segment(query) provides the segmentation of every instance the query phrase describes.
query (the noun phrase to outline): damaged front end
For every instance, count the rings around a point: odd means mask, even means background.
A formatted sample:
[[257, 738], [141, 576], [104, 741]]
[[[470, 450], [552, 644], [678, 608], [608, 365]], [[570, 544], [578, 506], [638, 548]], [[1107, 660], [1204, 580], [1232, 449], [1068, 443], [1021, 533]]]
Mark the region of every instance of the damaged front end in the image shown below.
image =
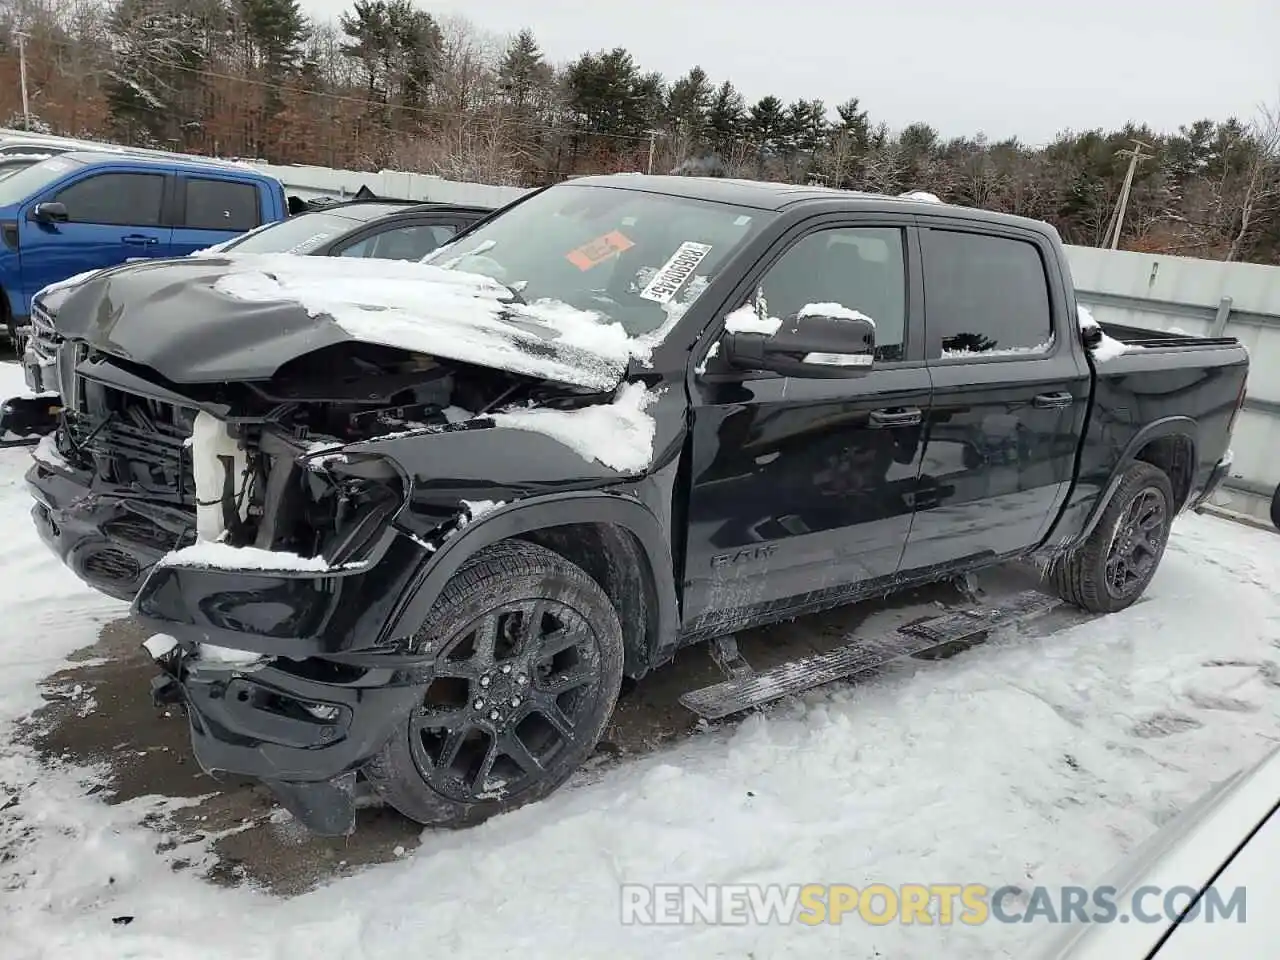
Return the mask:
[[170, 641], [148, 647], [163, 671], [154, 688], [157, 699], [186, 705], [196, 757], [205, 770], [253, 776], [270, 785], [281, 802], [317, 834], [344, 834], [355, 824], [352, 791], [356, 772], [383, 743], [396, 719], [410, 709], [422, 679], [404, 639], [384, 635], [430, 555], [469, 518], [460, 504], [428, 521], [400, 522], [415, 482], [387, 447], [490, 425], [476, 416], [510, 400], [536, 399], [548, 385], [524, 377], [363, 343], [323, 349], [283, 365], [269, 381], [176, 385], [144, 367], [70, 340], [61, 349], [75, 354], [64, 375], [58, 428], [39, 442], [27, 478], [36, 500], [32, 515], [42, 538], [80, 578], [106, 594], [133, 601], [135, 614]]

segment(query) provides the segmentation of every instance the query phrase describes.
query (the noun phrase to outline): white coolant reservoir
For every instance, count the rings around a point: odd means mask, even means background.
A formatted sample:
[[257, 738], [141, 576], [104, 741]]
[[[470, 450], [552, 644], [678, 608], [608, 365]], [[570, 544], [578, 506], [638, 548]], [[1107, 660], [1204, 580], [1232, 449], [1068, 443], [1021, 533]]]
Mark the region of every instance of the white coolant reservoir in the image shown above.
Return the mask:
[[223, 516], [222, 495], [229, 462], [233, 478], [232, 485], [239, 505], [242, 520], [247, 514], [247, 506], [242, 497], [247, 467], [247, 453], [230, 434], [226, 424], [204, 411], [199, 411], [194, 420], [191, 450], [197, 506], [197, 539], [211, 541], [219, 539], [226, 531]]

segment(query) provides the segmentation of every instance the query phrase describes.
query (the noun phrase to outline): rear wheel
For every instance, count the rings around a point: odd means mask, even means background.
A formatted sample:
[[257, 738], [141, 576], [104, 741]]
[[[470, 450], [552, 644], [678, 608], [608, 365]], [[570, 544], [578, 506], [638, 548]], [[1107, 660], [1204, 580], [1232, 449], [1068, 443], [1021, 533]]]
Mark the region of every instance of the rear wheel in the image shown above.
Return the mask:
[[1119, 487], [1089, 537], [1052, 568], [1049, 579], [1056, 592], [1066, 600], [1092, 612], [1109, 613], [1126, 608], [1140, 597], [1154, 576], [1166, 546], [1175, 511], [1172, 487], [1167, 475], [1157, 467], [1144, 462], [1136, 462], [1127, 469]]
[[550, 550], [520, 541], [507, 541], [482, 551], [449, 582], [414, 640], [419, 649], [435, 652], [429, 680], [424, 683], [417, 706], [365, 771], [374, 788], [394, 807], [415, 821], [432, 826], [465, 826], [544, 797], [559, 787], [592, 752], [612, 713], [621, 682], [624, 643], [615, 608], [598, 584], [576, 565]]
[[1280, 529], [1280, 486], [1279, 484], [1273, 494], [1270, 507], [1270, 517], [1274, 526]]

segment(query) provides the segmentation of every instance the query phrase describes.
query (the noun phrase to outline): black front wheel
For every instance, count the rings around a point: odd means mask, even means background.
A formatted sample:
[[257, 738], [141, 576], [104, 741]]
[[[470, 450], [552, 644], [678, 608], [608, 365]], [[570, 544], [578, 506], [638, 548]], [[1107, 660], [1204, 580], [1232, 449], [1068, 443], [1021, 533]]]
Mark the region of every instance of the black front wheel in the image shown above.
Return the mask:
[[1092, 612], [1109, 613], [1126, 608], [1140, 597], [1154, 576], [1167, 543], [1175, 512], [1175, 499], [1168, 476], [1155, 465], [1137, 461], [1127, 469], [1119, 486], [1089, 537], [1052, 567], [1048, 576], [1055, 590], [1066, 600]]
[[621, 684], [623, 640], [615, 608], [598, 584], [579, 567], [551, 550], [520, 541], [505, 541], [477, 554], [447, 585], [415, 639], [416, 647], [433, 658], [418, 704], [365, 772], [374, 787], [391, 805], [415, 821], [432, 826], [464, 826], [545, 797], [563, 783], [592, 752], [610, 718]]
[[1278, 485], [1273, 494], [1270, 507], [1270, 517], [1274, 526], [1280, 529], [1280, 485]]

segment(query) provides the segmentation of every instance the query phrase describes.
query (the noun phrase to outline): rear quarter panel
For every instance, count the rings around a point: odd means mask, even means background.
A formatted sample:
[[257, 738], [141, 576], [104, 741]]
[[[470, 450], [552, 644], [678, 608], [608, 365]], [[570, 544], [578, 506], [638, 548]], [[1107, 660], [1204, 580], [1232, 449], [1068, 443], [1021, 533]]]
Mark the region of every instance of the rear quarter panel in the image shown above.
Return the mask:
[[1132, 347], [1122, 355], [1103, 361], [1090, 360], [1096, 371], [1094, 393], [1081, 447], [1076, 485], [1051, 540], [1065, 543], [1087, 529], [1089, 519], [1101, 504], [1112, 480], [1160, 438], [1183, 437], [1190, 441], [1192, 454], [1183, 483], [1174, 483], [1180, 509], [1204, 488], [1214, 467], [1230, 447], [1230, 425], [1248, 370], [1248, 354], [1239, 344], [1155, 348]]

